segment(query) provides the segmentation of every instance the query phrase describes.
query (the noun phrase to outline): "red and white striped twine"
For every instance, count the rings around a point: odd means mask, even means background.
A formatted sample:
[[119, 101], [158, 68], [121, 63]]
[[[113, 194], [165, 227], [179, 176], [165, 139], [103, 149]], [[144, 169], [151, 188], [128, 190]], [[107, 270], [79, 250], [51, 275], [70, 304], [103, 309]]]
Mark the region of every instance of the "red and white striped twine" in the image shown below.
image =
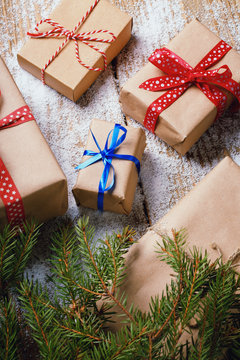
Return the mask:
[[[103, 56], [104, 61], [104, 70], [107, 66], [107, 60], [105, 52], [101, 50], [94, 45], [89, 42], [110, 43], [116, 40], [116, 36], [111, 32], [107, 30], [96, 30], [75, 34], [78, 29], [85, 21], [91, 13], [96, 6], [100, 0], [95, 0], [95, 1], [88, 10], [72, 31], [68, 30], [62, 26], [58, 23], [53, 21], [50, 19], [41, 20], [35, 27], [36, 33], [31, 33], [29, 32], [26, 34], [34, 38], [47, 38], [66, 37], [66, 38], [53, 55], [44, 66], [41, 71], [41, 78], [44, 85], [45, 83], [45, 72], [47, 68], [59, 54], [63, 49], [70, 39], [75, 42], [75, 54], [78, 61], [81, 65], [90, 70], [95, 71], [102, 71], [103, 69], [98, 67], [93, 67], [86, 64], [80, 59], [78, 41], [80, 41], [99, 53]], [[43, 23], [47, 23], [53, 27], [53, 29], [46, 32], [39, 32], [39, 26]], [[102, 33], [100, 34], [106, 33], [112, 37], [109, 39], [103, 39], [91, 36]]]

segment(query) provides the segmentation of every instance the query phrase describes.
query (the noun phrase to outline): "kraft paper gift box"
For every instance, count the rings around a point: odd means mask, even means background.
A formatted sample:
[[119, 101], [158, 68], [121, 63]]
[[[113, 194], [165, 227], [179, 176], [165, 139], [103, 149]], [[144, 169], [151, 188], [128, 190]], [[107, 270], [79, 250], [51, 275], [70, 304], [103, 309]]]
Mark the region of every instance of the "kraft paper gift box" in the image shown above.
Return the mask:
[[[0, 87], [1, 91], [0, 114], [0, 158], [13, 180], [19, 192], [22, 199], [26, 218], [32, 217], [41, 222], [56, 216], [62, 215], [66, 212], [68, 204], [67, 193], [67, 181], [53, 154], [38, 127], [35, 120], [21, 123], [20, 125], [7, 128], [1, 125], [1, 119], [3, 119], [16, 110], [23, 107], [25, 108], [26, 104], [13, 79], [2, 59], [0, 57]], [[8, 222], [4, 204], [0, 193], [0, 227]], [[4, 171], [1, 167], [0, 178], [0, 192], [7, 186]], [[7, 196], [11, 193], [6, 192]]]
[[[78, 62], [75, 53], [75, 44], [73, 40], [69, 40], [65, 47], [48, 67], [45, 72], [45, 83], [50, 86], [73, 101], [77, 101], [81, 95], [85, 92], [101, 73], [100, 71], [89, 70]], [[113, 33], [117, 40], [110, 43], [89, 42], [94, 46], [98, 48], [106, 54], [108, 64], [115, 58], [129, 40], [131, 36], [132, 22], [131, 16], [123, 12], [106, 0], [100, 0], [96, 6], [76, 32], [75, 34], [94, 31], [95, 30], [107, 30]], [[36, 77], [41, 79], [41, 70], [63, 42], [65, 38], [62, 37], [58, 38], [33, 38], [29, 39], [18, 54], [18, 59], [20, 66], [31, 73]], [[90, 7], [96, 0], [63, 0], [48, 17], [55, 22], [57, 22], [65, 28], [72, 31]], [[104, 68], [103, 56], [98, 52], [80, 41], [78, 41], [80, 59], [84, 63], [89, 66], [96, 68]], [[97, 33], [89, 36], [107, 40], [113, 37], [106, 33]], [[44, 23], [39, 26], [40, 33], [54, 29], [48, 24]]]
[[[114, 167], [116, 176], [115, 181], [115, 185], [113, 191], [108, 191], [104, 193], [104, 205], [103, 210], [125, 214], [129, 214], [131, 210], [138, 178], [138, 173], [135, 165], [132, 161], [113, 158], [111, 163]], [[86, 207], [97, 209], [97, 203], [99, 183], [104, 169], [103, 161], [102, 160], [91, 165], [84, 169], [80, 170], [78, 176], [76, 184], [73, 189], [73, 193], [76, 200], [77, 204]], [[145, 146], [145, 135], [143, 130], [139, 128], [135, 128], [124, 126], [127, 130], [127, 134], [125, 139], [116, 151], [116, 154], [123, 154], [135, 156], [141, 163], [142, 156]], [[114, 127], [116, 124], [96, 119], [94, 119], [91, 124], [90, 128], [102, 150], [104, 148], [108, 134]], [[88, 150], [99, 151], [90, 132], [89, 133], [86, 148]], [[109, 178], [107, 185], [111, 180], [112, 174], [110, 171]], [[82, 163], [90, 157], [88, 156], [84, 156]]]
[[[155, 134], [167, 143], [176, 149], [180, 154], [184, 155], [201, 136], [212, 124], [216, 118], [217, 112], [215, 105], [210, 101], [198, 87], [194, 85], [189, 88], [173, 103], [168, 108], [161, 112], [156, 123]], [[148, 107], [165, 92], [163, 91], [152, 92], [138, 87], [144, 82], [151, 78], [167, 75], [151, 63], [149, 61], [135, 76], [128, 80], [121, 90], [120, 97], [120, 102], [124, 113], [143, 124]], [[194, 68], [205, 56], [221, 39], [198, 21], [193, 20], [166, 46]], [[211, 68], [217, 68], [227, 64], [232, 72], [232, 77], [236, 82], [240, 83], [240, 56], [235, 50], [231, 49], [224, 57]], [[233, 99], [232, 95], [224, 90], [228, 98], [226, 106], [229, 106]]]
[[[185, 228], [187, 235], [187, 247], [191, 249], [195, 246], [207, 251], [211, 260], [213, 261], [220, 256], [219, 250], [222, 254], [224, 262], [239, 252], [240, 248], [240, 228], [239, 224], [240, 214], [240, 167], [233, 162], [229, 157], [226, 157], [181, 200], [134, 245], [130, 249], [126, 256], [126, 260], [127, 270], [124, 284], [121, 289], [127, 295], [128, 305], [133, 304], [138, 307], [143, 311], [148, 311], [150, 299], [157, 295], [161, 295], [172, 278], [172, 269], [164, 262], [160, 260], [156, 251], [158, 248], [156, 243], [161, 243], [161, 234], [169, 234], [171, 237], [171, 229], [179, 230]], [[235, 268], [239, 271], [240, 267]], [[239, 261], [239, 258], [234, 261]]]

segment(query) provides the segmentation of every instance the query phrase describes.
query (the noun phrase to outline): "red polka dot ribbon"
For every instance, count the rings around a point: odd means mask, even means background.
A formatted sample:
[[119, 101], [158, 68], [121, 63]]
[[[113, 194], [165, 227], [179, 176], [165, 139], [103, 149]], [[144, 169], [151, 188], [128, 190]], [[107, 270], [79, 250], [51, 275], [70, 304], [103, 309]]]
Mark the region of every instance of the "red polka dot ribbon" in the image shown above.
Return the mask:
[[12, 224], [13, 226], [21, 224], [25, 219], [25, 215], [23, 203], [19, 192], [12, 178], [3, 162], [0, 157], [0, 197], [2, 200], [5, 207], [8, 222]]
[[[53, 55], [47, 62], [44, 66], [41, 71], [41, 78], [44, 85], [45, 83], [45, 71], [47, 68], [63, 49], [70, 39], [75, 42], [75, 54], [78, 62], [83, 66], [90, 70], [95, 71], [102, 71], [103, 69], [98, 67], [93, 67], [84, 63], [80, 58], [79, 51], [78, 41], [80, 41], [99, 53], [101, 54], [104, 60], [104, 69], [106, 69], [107, 65], [107, 58], [105, 52], [101, 50], [90, 42], [107, 43], [113, 43], [116, 39], [115, 35], [111, 32], [107, 30], [95, 30], [87, 32], [76, 34], [75, 33], [88, 17], [96, 6], [100, 0], [95, 0], [86, 13], [78, 23], [72, 31], [68, 30], [58, 23], [50, 19], [41, 20], [35, 27], [36, 33], [32, 33], [28, 32], [27, 34], [33, 38], [55, 38], [57, 37], [66, 38]], [[46, 23], [52, 26], [54, 28], [46, 32], [40, 32], [38, 27], [43, 23]], [[109, 39], [98, 38], [92, 35], [107, 33], [112, 37]]]
[[25, 106], [21, 107], [5, 117], [1, 119], [0, 120], [0, 130], [11, 127], [19, 125], [29, 121], [34, 120], [34, 118], [28, 106], [26, 104]]
[[[14, 226], [23, 224], [22, 223], [25, 219], [25, 215], [23, 202], [20, 194], [15, 183], [5, 165], [2, 159], [0, 157], [0, 197], [5, 207], [7, 218], [9, 223]], [[0, 120], [0, 131], [13, 126], [17, 126], [26, 122], [33, 120], [35, 120], [28, 106], [25, 105]]]
[[144, 126], [152, 132], [154, 132], [159, 115], [163, 111], [178, 99], [190, 86], [195, 85], [207, 96], [209, 100], [213, 102], [217, 109], [217, 118], [221, 115], [226, 107], [227, 97], [225, 93], [219, 88], [224, 88], [233, 94], [236, 99], [240, 102], [240, 86], [236, 81], [232, 79], [232, 73], [228, 66], [224, 65], [217, 69], [207, 70], [219, 61], [232, 48], [222, 40], [197, 64], [196, 68], [192, 68], [187, 62], [170, 50], [166, 48], [157, 49], [149, 58], [150, 62], [165, 73], [166, 75], [149, 79], [142, 83], [139, 87], [149, 91], [159, 92], [157, 91], [168, 90], [153, 102], [149, 107], [146, 113], [144, 121]]

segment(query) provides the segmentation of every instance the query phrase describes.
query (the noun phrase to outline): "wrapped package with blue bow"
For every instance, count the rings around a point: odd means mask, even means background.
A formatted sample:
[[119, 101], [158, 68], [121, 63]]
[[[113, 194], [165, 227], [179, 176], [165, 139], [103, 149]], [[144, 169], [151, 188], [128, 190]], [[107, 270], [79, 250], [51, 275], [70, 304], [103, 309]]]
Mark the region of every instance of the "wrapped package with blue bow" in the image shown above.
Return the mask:
[[140, 164], [145, 146], [145, 135], [143, 130], [139, 128], [133, 128], [96, 119], [94, 119], [91, 124], [87, 144], [82, 163], [75, 168], [80, 170], [78, 176], [76, 184], [73, 189], [74, 196], [78, 205], [95, 209], [117, 212], [118, 213], [129, 214], [131, 210], [140, 169]]

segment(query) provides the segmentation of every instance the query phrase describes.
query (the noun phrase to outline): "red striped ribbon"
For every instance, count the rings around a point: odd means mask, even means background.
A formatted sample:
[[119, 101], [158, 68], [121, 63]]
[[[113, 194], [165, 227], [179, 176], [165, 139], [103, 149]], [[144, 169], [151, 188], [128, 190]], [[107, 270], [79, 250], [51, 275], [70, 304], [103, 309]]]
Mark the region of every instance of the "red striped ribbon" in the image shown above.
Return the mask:
[[224, 65], [217, 69], [207, 70], [212, 66], [219, 62], [231, 48], [228, 44], [221, 40], [197, 65], [194, 69], [187, 62], [167, 48], [158, 49], [150, 56], [149, 61], [158, 68], [163, 71], [166, 75], [149, 79], [142, 83], [139, 87], [149, 91], [158, 92], [164, 90], [168, 90], [158, 98], [149, 106], [144, 119], [144, 127], [154, 133], [159, 115], [180, 97], [190, 86], [195, 85], [200, 89], [217, 108], [217, 118], [221, 115], [226, 108], [227, 97], [221, 88], [225, 89], [232, 93], [236, 99], [240, 102], [240, 85], [232, 79], [232, 73], [228, 66]]
[[[94, 45], [89, 42], [110, 43], [116, 40], [116, 36], [111, 32], [107, 30], [95, 30], [87, 32], [76, 34], [75, 33], [88, 17], [96, 6], [100, 0], [96, 0], [90, 7], [85, 14], [72, 31], [68, 30], [58, 23], [50, 19], [41, 20], [35, 27], [36, 32], [32, 33], [28, 32], [27, 34], [33, 38], [51, 38], [66, 37], [66, 38], [53, 55], [47, 62], [41, 70], [41, 78], [44, 85], [45, 83], [45, 72], [47, 68], [59, 54], [63, 49], [70, 39], [75, 42], [75, 54], [78, 62], [86, 68], [93, 71], [102, 71], [103, 69], [98, 67], [93, 67], [84, 63], [80, 58], [78, 41], [80, 41], [99, 53], [103, 56], [104, 61], [104, 71], [107, 66], [107, 58], [105, 52], [101, 50]], [[39, 32], [39, 26], [43, 23], [47, 23], [53, 27], [53, 29], [46, 32]], [[112, 37], [109, 39], [103, 39], [91, 36], [99, 33], [107, 33]]]
[[[6, 213], [7, 218], [9, 223], [14, 226], [21, 225], [25, 218], [25, 214], [23, 202], [20, 194], [14, 181], [6, 167], [2, 159], [0, 157], [0, 197], [5, 207]], [[28, 106], [25, 105], [0, 120], [0, 131], [10, 127], [19, 125], [29, 121], [35, 120]]]

